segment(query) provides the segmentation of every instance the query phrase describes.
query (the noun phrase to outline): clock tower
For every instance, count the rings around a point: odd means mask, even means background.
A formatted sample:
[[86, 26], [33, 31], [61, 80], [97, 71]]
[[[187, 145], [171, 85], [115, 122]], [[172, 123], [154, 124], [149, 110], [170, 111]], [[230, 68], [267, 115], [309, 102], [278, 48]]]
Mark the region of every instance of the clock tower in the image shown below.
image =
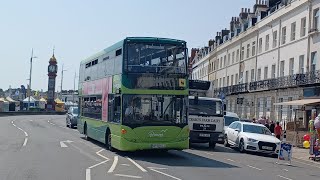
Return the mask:
[[56, 59], [53, 52], [53, 54], [49, 61], [48, 72], [48, 83], [47, 106], [47, 110], [54, 110], [55, 108], [55, 91], [56, 79], [58, 68]]

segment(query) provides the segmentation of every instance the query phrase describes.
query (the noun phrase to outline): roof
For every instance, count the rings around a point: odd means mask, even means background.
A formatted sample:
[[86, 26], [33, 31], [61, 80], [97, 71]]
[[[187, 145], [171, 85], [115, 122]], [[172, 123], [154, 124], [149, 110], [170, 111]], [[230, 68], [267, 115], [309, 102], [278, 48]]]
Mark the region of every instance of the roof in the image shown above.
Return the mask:
[[240, 121], [236, 121], [244, 125], [253, 125], [258, 126], [265, 127], [265, 125], [256, 123], [248, 122]]
[[64, 102], [57, 98], [56, 100], [55, 98], [55, 103], [59, 103], [57, 104], [61, 103], [59, 104], [64, 104]]
[[[203, 97], [198, 97], [199, 100], [206, 100], [219, 101], [223, 101], [221, 99], [217, 98]], [[189, 99], [195, 99], [195, 96], [189, 96]]]
[[8, 96], [7, 98], [6, 96], [6, 100], [10, 102], [16, 102], [16, 101], [12, 99], [12, 98]]
[[[30, 102], [32, 103], [36, 101], [37, 101], [34, 97], [30, 96]], [[28, 97], [24, 99], [23, 102], [29, 102], [29, 97]]]
[[320, 103], [320, 99], [304, 99], [300, 100], [297, 100], [285, 102], [278, 103], [274, 103], [274, 105], [278, 106], [279, 105], [306, 105], [311, 104]]

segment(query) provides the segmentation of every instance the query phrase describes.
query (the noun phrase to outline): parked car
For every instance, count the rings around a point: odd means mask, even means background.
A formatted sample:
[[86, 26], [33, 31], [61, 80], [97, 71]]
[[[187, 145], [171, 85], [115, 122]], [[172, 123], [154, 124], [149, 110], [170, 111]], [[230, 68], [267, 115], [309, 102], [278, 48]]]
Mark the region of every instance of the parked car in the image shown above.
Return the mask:
[[230, 125], [225, 132], [225, 136], [224, 145], [227, 147], [231, 145], [237, 147], [239, 147], [238, 148], [240, 152], [244, 152], [248, 151], [265, 153], [275, 155], [277, 155], [279, 151], [280, 147], [280, 140], [275, 137], [270, 131], [270, 130], [263, 125], [259, 124], [250, 123], [248, 122], [237, 121], [230, 124]]
[[220, 133], [218, 140], [220, 141], [217, 143], [223, 144], [224, 142], [224, 134], [226, 133], [224, 133], [230, 124], [236, 121], [239, 121], [240, 120], [239, 116], [235, 113], [231, 112], [226, 112], [226, 115], [224, 117], [224, 131], [221, 135]]
[[70, 107], [68, 110], [66, 120], [66, 126], [71, 128], [75, 128], [73, 127], [77, 126], [78, 117], [79, 113], [78, 107]]

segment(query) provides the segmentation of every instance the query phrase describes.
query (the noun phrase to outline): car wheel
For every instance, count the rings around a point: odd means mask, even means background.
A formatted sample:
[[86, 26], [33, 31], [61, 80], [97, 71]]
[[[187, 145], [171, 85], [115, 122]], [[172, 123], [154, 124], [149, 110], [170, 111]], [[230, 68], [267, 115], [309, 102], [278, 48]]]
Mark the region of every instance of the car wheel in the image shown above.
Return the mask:
[[71, 121], [69, 126], [72, 130], [74, 127], [74, 125], [72, 125]]
[[244, 153], [245, 152], [243, 139], [241, 139], [239, 143], [238, 149], [239, 147], [239, 152]]
[[112, 147], [111, 142], [111, 138], [112, 136], [109, 130], [106, 135], [106, 142], [107, 140], [106, 145], [108, 150], [112, 152], [113, 152], [116, 150]]
[[227, 135], [225, 135], [224, 142], [224, 146], [226, 147], [230, 147], [230, 144], [228, 143], [228, 139]]
[[216, 142], [209, 142], [209, 148], [214, 149], [216, 145]]

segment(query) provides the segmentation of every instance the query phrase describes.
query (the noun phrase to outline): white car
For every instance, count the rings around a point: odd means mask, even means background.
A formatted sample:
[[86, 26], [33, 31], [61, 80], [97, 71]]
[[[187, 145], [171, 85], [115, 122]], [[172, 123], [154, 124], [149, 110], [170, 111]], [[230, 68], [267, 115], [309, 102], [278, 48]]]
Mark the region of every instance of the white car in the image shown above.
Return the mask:
[[224, 145], [227, 147], [231, 145], [239, 148], [239, 151], [242, 152], [248, 151], [265, 153], [274, 155], [278, 154], [280, 147], [280, 145], [281, 141], [274, 136], [273, 135], [268, 128], [267, 129], [264, 125], [251, 123], [249, 122], [243, 122], [238, 121], [231, 123], [225, 132]]

